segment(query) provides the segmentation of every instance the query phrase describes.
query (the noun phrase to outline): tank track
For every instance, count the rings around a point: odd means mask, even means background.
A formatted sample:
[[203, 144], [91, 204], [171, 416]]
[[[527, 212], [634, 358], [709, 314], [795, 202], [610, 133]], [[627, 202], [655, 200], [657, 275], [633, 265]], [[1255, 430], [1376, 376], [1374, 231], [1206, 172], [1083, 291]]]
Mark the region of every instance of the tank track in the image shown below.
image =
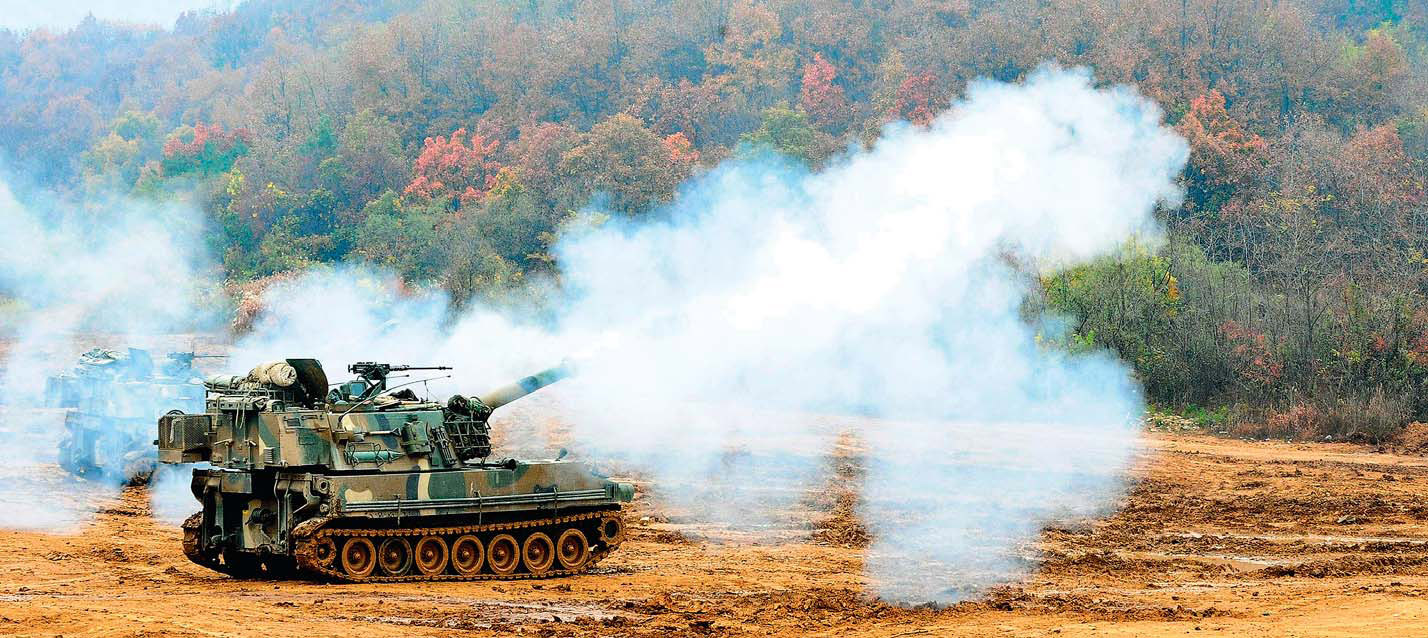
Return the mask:
[[199, 548], [199, 534], [202, 524], [203, 512], [196, 512], [186, 519], [181, 526], [183, 537], [182, 545], [185, 556], [192, 562], [204, 567], [227, 574], [241, 577], [247, 574], [241, 574], [225, 565], [215, 557], [205, 556]]
[[[479, 525], [384, 529], [325, 527], [335, 519], [323, 518], [311, 519], [300, 524], [293, 530], [292, 539], [295, 544], [296, 576], [316, 577], [337, 582], [400, 582], [540, 579], [573, 575], [587, 571], [616, 549], [624, 541], [625, 529], [618, 508], [561, 517]], [[576, 569], [561, 569], [556, 563], [549, 569], [535, 573], [528, 570], [504, 574], [485, 572], [469, 574], [452, 573], [450, 538], [471, 535], [482, 538], [483, 553], [482, 570], [489, 569], [489, 558], [485, 556], [492, 534], [531, 532], [561, 532], [567, 529], [580, 529], [571, 523], [594, 522], [598, 539], [589, 545], [589, 558]], [[345, 539], [359, 537], [379, 541], [391, 538], [407, 539], [409, 543], [433, 535], [446, 541], [446, 559], [440, 574], [409, 573], [397, 576], [380, 574], [374, 568], [370, 575], [357, 577], [337, 569], [340, 562], [335, 555], [324, 562], [319, 550], [325, 539], [332, 539], [332, 548], [338, 548]], [[195, 564], [239, 578], [250, 578], [260, 575], [254, 566], [228, 566], [215, 557], [205, 556], [199, 548], [199, 529], [203, 521], [201, 511], [189, 517], [182, 525], [184, 554]], [[521, 557], [517, 569], [526, 569], [526, 561]], [[607, 524], [613, 521], [615, 532], [611, 537]], [[413, 564], [408, 571], [419, 572]]]
[[183, 550], [185, 554], [191, 561], [204, 566], [208, 566], [209, 562], [202, 557], [198, 547], [198, 534], [202, 521], [202, 512], [195, 512], [182, 523], [183, 539]]
[[[328, 527], [329, 519], [313, 519], [296, 526], [293, 535], [298, 572], [319, 575], [326, 579], [344, 582], [394, 582], [504, 580], [539, 579], [572, 575], [587, 571], [619, 546], [624, 538], [624, 526], [618, 509], [591, 512], [561, 517], [479, 525], [384, 529]], [[457, 574], [451, 567], [451, 538], [469, 535], [482, 537], [483, 548], [489, 549], [490, 535], [505, 532], [554, 532], [552, 540], [565, 529], [579, 529], [569, 524], [597, 520], [595, 528], [600, 531], [600, 538], [589, 546], [589, 556], [579, 568], [562, 570], [555, 564], [549, 569], [534, 573], [528, 570], [505, 574], [491, 573]], [[342, 562], [335, 556], [324, 564], [318, 553], [323, 539], [332, 539], [334, 548], [341, 548], [345, 539], [360, 537], [378, 541], [393, 538], [405, 539], [411, 543], [428, 536], [438, 537], [445, 541], [447, 556], [444, 568], [437, 574], [408, 573], [403, 575], [381, 575], [374, 569], [371, 575], [355, 577], [336, 568]], [[607, 521], [614, 521], [618, 532], [608, 539], [603, 532]], [[482, 569], [489, 569], [489, 556], [483, 560]], [[526, 568], [526, 561], [521, 557], [518, 569]], [[409, 571], [418, 571], [414, 565]]]
[[[625, 536], [625, 527], [618, 508], [561, 517], [479, 525], [384, 529], [324, 527], [334, 519], [318, 517], [299, 524], [292, 533], [296, 571], [286, 575], [316, 577], [339, 582], [400, 582], [540, 579], [573, 575], [586, 572], [620, 546]], [[534, 573], [528, 570], [511, 573], [483, 573], [465, 574], [451, 573], [450, 541], [446, 543], [446, 565], [436, 574], [411, 573], [397, 576], [377, 574], [375, 568], [371, 575], [356, 577], [335, 568], [339, 563], [336, 556], [324, 562], [319, 551], [324, 539], [333, 539], [333, 549], [339, 547], [338, 539], [361, 537], [372, 539], [403, 538], [409, 541], [435, 535], [443, 540], [468, 535], [483, 536], [483, 569], [488, 568], [490, 558], [484, 557], [492, 533], [536, 531], [556, 532], [577, 528], [569, 524], [596, 520], [597, 541], [589, 546], [589, 556], [579, 568], [571, 569], [553, 568]], [[238, 578], [262, 577], [256, 562], [228, 565], [216, 556], [205, 555], [199, 548], [199, 533], [202, 522], [202, 511], [192, 515], [182, 523], [184, 553], [192, 563]], [[526, 568], [525, 559], [520, 557], [517, 569]], [[607, 524], [612, 522], [616, 532], [609, 535]]]

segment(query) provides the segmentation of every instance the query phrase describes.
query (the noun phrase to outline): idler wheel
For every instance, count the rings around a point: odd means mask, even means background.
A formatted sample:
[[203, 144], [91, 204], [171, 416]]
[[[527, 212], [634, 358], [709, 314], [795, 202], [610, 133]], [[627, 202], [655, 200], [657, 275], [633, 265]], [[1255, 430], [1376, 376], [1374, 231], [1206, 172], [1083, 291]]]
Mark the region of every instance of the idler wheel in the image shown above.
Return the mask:
[[394, 576], [401, 576], [409, 571], [413, 563], [411, 543], [403, 538], [388, 538], [382, 542], [378, 550], [378, 564], [383, 574]]
[[447, 566], [449, 551], [447, 544], [442, 538], [435, 536], [427, 536], [422, 538], [417, 542], [414, 551], [416, 568], [424, 575], [430, 576], [440, 574]]
[[606, 517], [602, 519], [599, 528], [599, 532], [600, 540], [608, 545], [615, 545], [622, 541], [625, 532], [625, 528], [621, 519], [617, 517]]
[[315, 542], [314, 547], [314, 556], [318, 565], [325, 567], [331, 567], [337, 556], [337, 548], [335, 542], [329, 537], [323, 537]]
[[522, 555], [527, 569], [531, 574], [542, 574], [549, 570], [555, 561], [555, 547], [551, 537], [543, 532], [534, 532], [527, 537], [523, 545]]
[[489, 541], [487, 549], [489, 565], [493, 573], [500, 575], [508, 575], [514, 573], [520, 563], [521, 551], [514, 537], [508, 534], [502, 534], [496, 536]]
[[583, 532], [577, 529], [572, 528], [564, 531], [560, 536], [557, 543], [557, 557], [562, 567], [569, 570], [577, 570], [584, 567], [590, 556], [590, 550], [589, 543]]
[[459, 574], [465, 576], [477, 574], [482, 568], [485, 558], [485, 551], [479, 539], [472, 535], [463, 535], [455, 540], [451, 546], [451, 563], [454, 571]]
[[367, 578], [372, 573], [376, 565], [376, 550], [372, 541], [365, 537], [354, 537], [347, 540], [342, 547], [341, 556], [342, 567], [348, 576], [357, 579]]

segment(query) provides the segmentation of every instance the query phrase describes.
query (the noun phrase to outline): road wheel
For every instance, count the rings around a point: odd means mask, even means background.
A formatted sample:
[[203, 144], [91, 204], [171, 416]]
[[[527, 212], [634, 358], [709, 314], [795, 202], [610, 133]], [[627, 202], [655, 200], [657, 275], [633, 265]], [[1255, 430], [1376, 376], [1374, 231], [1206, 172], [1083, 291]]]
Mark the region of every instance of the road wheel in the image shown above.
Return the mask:
[[522, 552], [525, 565], [529, 573], [537, 575], [542, 574], [549, 570], [555, 561], [555, 549], [554, 544], [550, 536], [542, 532], [534, 532], [527, 537], [524, 543]]
[[376, 565], [376, 552], [373, 542], [365, 537], [354, 537], [349, 539], [344, 543], [341, 553], [341, 561], [343, 569], [347, 575], [355, 579], [367, 578], [373, 571]]
[[442, 538], [435, 536], [426, 536], [419, 540], [414, 549], [416, 567], [424, 575], [431, 576], [439, 574], [444, 571], [447, 565], [449, 554], [448, 546]]
[[563, 569], [577, 570], [583, 567], [590, 557], [589, 543], [582, 531], [572, 528], [564, 531], [560, 536], [557, 543], [557, 557]]
[[378, 564], [383, 574], [391, 576], [400, 576], [406, 574], [413, 564], [411, 543], [403, 538], [389, 538], [383, 541], [378, 551]]
[[478, 538], [471, 535], [463, 535], [455, 540], [451, 547], [451, 561], [454, 571], [460, 575], [467, 576], [479, 573], [483, 565], [485, 557], [485, 550]]
[[487, 547], [489, 565], [493, 573], [500, 575], [508, 575], [514, 573], [520, 562], [520, 549], [514, 537], [508, 534], [501, 534], [491, 539]]
[[337, 556], [337, 550], [336, 543], [329, 537], [323, 537], [316, 541], [314, 550], [316, 561], [321, 567], [331, 567], [334, 563]]

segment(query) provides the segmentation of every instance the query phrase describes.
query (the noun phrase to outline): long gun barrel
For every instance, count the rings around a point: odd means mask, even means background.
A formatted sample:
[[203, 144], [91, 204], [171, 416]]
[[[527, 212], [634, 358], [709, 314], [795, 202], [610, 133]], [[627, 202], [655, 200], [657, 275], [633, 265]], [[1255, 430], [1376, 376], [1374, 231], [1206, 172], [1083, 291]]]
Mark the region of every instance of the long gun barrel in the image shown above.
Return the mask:
[[525, 396], [554, 383], [571, 375], [572, 371], [568, 365], [562, 364], [523, 378], [512, 384], [479, 395], [478, 400], [489, 409], [493, 410]]

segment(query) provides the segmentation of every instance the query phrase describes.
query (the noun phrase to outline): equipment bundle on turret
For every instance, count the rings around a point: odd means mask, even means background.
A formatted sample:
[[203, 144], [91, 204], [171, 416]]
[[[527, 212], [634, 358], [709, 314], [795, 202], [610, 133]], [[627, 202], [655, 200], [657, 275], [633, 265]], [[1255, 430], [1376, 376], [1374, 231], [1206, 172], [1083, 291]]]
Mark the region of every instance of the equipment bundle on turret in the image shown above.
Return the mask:
[[420, 399], [408, 390], [387, 388], [388, 372], [423, 368], [363, 362], [349, 367], [359, 378], [330, 387], [321, 364], [314, 359], [289, 359], [259, 366], [245, 377], [210, 377], [204, 414], [169, 414], [158, 421], [159, 461], [167, 463], [209, 462], [211, 469], [194, 469], [192, 490], [203, 508], [184, 523], [184, 550], [193, 562], [236, 576], [303, 574], [338, 580], [428, 580], [547, 577], [582, 572], [616, 548], [625, 536], [619, 504], [633, 499], [633, 486], [609, 480], [572, 461], [491, 460], [489, 417], [493, 410], [567, 376], [565, 368], [552, 368], [480, 397], [453, 396], [443, 404]]

